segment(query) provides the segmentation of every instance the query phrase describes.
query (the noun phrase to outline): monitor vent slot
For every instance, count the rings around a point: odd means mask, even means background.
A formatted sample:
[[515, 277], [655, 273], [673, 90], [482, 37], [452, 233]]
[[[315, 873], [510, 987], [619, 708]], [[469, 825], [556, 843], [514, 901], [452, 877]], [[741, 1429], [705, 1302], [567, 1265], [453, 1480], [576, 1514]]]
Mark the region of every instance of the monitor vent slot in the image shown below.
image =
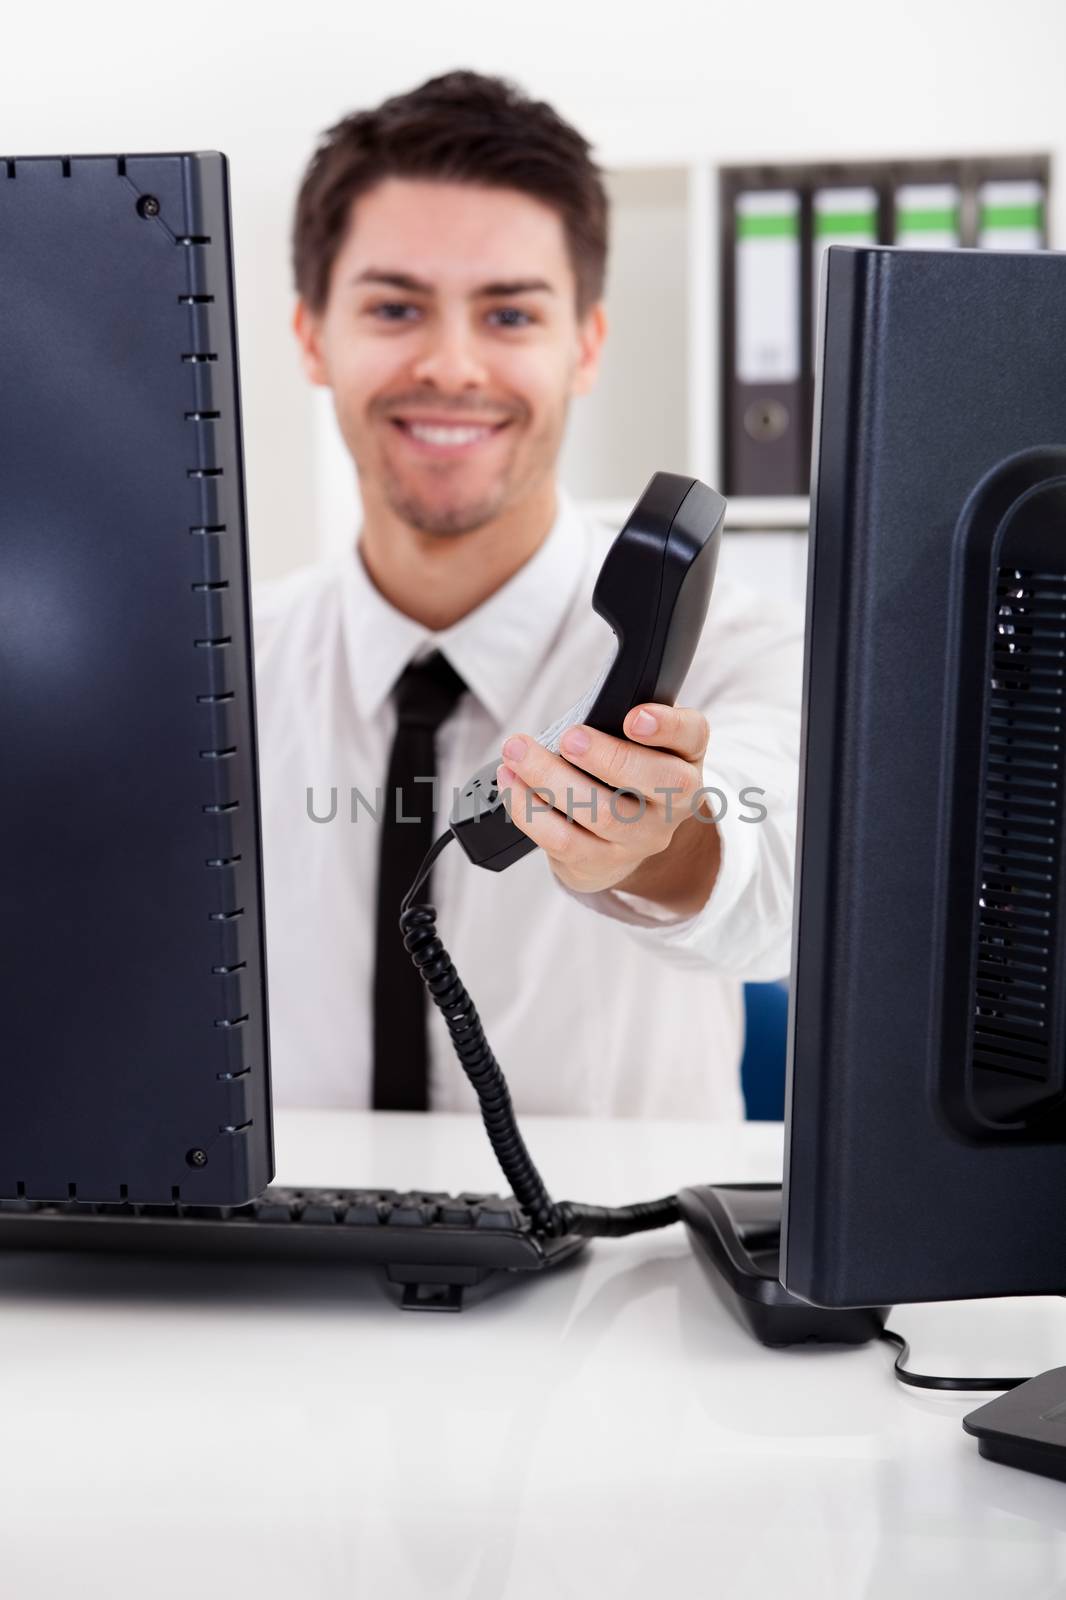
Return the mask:
[[982, 764], [983, 815], [979, 851], [979, 883], [974, 976], [972, 1066], [1012, 1078], [1046, 1083], [1051, 1063], [1054, 956], [1057, 945], [1063, 767], [1063, 697], [1066, 680], [1066, 575], [1001, 567], [997, 570], [990, 657], [991, 669]]

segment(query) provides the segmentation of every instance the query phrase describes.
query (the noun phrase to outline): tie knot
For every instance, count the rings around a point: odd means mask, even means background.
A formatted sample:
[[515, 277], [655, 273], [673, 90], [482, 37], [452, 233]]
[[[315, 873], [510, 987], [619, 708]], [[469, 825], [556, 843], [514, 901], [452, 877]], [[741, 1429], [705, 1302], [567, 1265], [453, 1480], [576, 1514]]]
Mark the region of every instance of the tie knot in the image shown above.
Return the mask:
[[435, 651], [423, 660], [409, 664], [397, 681], [393, 693], [399, 724], [436, 730], [449, 715], [467, 685], [440, 651]]

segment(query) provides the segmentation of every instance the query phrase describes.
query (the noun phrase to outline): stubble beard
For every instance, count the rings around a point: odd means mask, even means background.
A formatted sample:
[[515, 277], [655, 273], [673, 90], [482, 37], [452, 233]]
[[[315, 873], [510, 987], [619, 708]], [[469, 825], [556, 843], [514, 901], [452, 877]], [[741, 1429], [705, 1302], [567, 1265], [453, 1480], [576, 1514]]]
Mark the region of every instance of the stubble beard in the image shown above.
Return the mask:
[[474, 532], [495, 519], [506, 504], [508, 498], [507, 485], [503, 482], [477, 500], [450, 505], [431, 502], [415, 493], [405, 490], [391, 475], [387, 475], [384, 484], [385, 499], [391, 511], [402, 521], [422, 534], [439, 537], [455, 537]]

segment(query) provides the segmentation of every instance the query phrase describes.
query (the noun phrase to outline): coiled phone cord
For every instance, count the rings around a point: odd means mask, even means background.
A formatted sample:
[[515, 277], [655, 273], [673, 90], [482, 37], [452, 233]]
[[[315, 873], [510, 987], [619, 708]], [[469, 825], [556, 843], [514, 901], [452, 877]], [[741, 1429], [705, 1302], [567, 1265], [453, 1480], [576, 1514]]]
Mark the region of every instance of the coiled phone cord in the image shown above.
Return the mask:
[[506, 1080], [489, 1044], [476, 1009], [436, 931], [436, 909], [428, 903], [413, 903], [437, 856], [454, 836], [449, 828], [431, 847], [402, 903], [399, 921], [405, 946], [445, 1020], [458, 1058], [478, 1097], [482, 1117], [492, 1148], [519, 1204], [529, 1217], [535, 1232], [551, 1236], [617, 1237], [667, 1226], [681, 1219], [676, 1196], [611, 1209], [571, 1201], [553, 1202], [519, 1131]]

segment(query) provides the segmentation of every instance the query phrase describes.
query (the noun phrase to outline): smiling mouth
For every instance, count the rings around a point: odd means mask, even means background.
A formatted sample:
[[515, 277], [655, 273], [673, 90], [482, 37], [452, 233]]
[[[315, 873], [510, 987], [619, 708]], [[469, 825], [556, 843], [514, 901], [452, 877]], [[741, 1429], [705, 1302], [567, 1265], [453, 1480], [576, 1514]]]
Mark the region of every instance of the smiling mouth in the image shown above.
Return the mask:
[[417, 448], [436, 454], [457, 454], [470, 451], [493, 438], [510, 424], [508, 420], [490, 423], [430, 423], [394, 417], [389, 422]]

